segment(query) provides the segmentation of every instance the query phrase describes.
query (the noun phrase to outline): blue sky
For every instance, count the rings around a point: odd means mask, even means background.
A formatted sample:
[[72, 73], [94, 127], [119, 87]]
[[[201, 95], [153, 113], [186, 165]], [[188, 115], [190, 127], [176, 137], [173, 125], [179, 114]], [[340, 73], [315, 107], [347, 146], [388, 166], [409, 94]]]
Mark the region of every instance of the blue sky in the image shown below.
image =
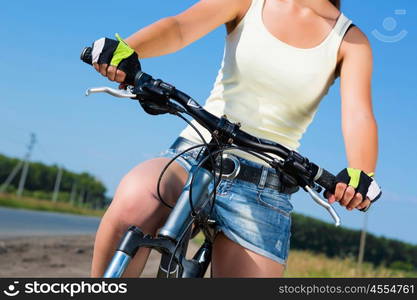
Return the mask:
[[[0, 54], [2, 70], [0, 74], [0, 153], [18, 157], [23, 156], [30, 132], [36, 132], [39, 142], [35, 147], [33, 159], [47, 163], [58, 163], [73, 171], [89, 171], [104, 182], [112, 195], [122, 176], [133, 166], [166, 148], [185, 125], [182, 121], [170, 116], [153, 117], [145, 114], [135, 102], [99, 95], [87, 98], [83, 95], [86, 87], [112, 85], [79, 61], [79, 53], [84, 46], [103, 36], [112, 37], [116, 31], [125, 36], [165, 16], [177, 14], [197, 1], [189, 0], [176, 1], [168, 0], [138, 1], [125, 0], [122, 7], [119, 1], [49, 1], [14, 0], [3, 3], [0, 12], [0, 35], [2, 39]], [[384, 191], [383, 197], [369, 214], [368, 228], [374, 233], [407, 241], [417, 244], [417, 189], [415, 181], [417, 136], [416, 132], [417, 84], [417, 2], [412, 0], [350, 0], [345, 2], [343, 10], [368, 36], [374, 49], [375, 67], [373, 86], [374, 107], [379, 126], [380, 150], [377, 178]], [[143, 70], [174, 84], [203, 103], [208, 95], [221, 62], [225, 32], [224, 28], [219, 28], [198, 42], [175, 54], [142, 61]], [[340, 109], [339, 86], [337, 82], [322, 103], [315, 120], [302, 140], [300, 152], [335, 173], [346, 167], [346, 162], [340, 124]], [[297, 211], [328, 221], [329, 217], [301, 191], [292, 200]], [[347, 227], [360, 228], [364, 216], [358, 212], [346, 212], [336, 206], [341, 215], [343, 223]], [[398, 34], [406, 35], [398, 42], [388, 43], [374, 37], [373, 30], [392, 38]]]

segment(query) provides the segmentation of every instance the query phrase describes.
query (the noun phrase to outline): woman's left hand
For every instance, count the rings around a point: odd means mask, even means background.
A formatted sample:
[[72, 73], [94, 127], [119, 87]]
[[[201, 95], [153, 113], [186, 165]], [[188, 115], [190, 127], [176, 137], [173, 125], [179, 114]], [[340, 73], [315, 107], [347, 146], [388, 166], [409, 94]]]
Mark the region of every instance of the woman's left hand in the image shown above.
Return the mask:
[[336, 182], [337, 182], [334, 193], [327, 191], [325, 195], [329, 202], [331, 204], [337, 201], [348, 210], [358, 209], [362, 211], [367, 211], [372, 203], [376, 201], [381, 196], [382, 192], [380, 188], [373, 177], [373, 174], [368, 174], [358, 169], [348, 168], [341, 171], [336, 177]]

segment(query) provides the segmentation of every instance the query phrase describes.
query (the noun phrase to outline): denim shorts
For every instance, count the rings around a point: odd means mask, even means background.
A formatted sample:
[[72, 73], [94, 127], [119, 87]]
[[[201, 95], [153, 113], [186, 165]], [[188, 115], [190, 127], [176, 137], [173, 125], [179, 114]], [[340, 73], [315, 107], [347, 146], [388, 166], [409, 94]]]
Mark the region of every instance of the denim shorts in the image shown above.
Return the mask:
[[[287, 261], [290, 243], [291, 219], [290, 213], [292, 212], [293, 207], [290, 201], [291, 195], [278, 192], [277, 190], [264, 187], [262, 183], [256, 184], [238, 179], [223, 179], [219, 184], [217, 188], [215, 204], [212, 217], [216, 221], [219, 230], [223, 232], [229, 239], [250, 250], [284, 265]], [[175, 160], [188, 172], [191, 168], [191, 166], [197, 164], [197, 157], [201, 147], [185, 153]], [[235, 156], [239, 159], [240, 163], [263, 169], [264, 171], [275, 172], [275, 170], [258, 163]], [[169, 149], [156, 156], [161, 157], [172, 158], [180, 152], [176, 149]]]

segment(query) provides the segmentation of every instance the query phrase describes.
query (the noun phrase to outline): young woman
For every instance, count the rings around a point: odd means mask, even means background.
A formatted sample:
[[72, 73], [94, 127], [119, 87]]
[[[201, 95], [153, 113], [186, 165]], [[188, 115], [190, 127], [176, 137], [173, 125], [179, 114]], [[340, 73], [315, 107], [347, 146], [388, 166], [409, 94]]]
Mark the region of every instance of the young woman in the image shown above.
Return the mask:
[[[178, 16], [165, 18], [137, 32], [124, 41], [112, 41], [112, 47], [108, 47], [109, 39], [94, 42], [93, 57], [95, 69], [110, 80], [122, 83], [127, 77], [120, 64], [135, 60], [134, 50], [141, 59], [172, 53], [199, 39], [220, 25], [226, 25], [227, 33], [224, 59], [212, 92], [204, 108], [218, 116], [226, 114], [230, 120], [242, 123], [242, 129], [256, 136], [276, 141], [292, 149], [298, 149], [300, 139], [313, 118], [318, 105], [337, 76], [341, 76], [342, 124], [349, 167], [338, 174], [335, 192], [326, 194], [330, 203], [337, 201], [348, 210], [366, 210], [380, 193], [372, 177], [377, 161], [377, 127], [372, 110], [371, 93], [372, 53], [367, 37], [340, 11], [340, 0], [227, 0], [202, 0]], [[221, 230], [214, 242], [212, 262], [212, 275], [216, 277], [280, 277], [283, 273], [288, 254], [292, 206], [289, 195], [296, 191], [288, 186], [280, 192], [266, 183], [277, 173], [252, 157], [239, 152], [234, 152], [242, 167], [252, 171], [253, 175], [223, 181], [219, 187], [214, 216]], [[179, 145], [201, 143], [199, 136], [188, 126], [174, 144], [165, 154], [136, 166], [122, 180], [112, 202], [102, 220], [96, 237], [91, 276], [102, 276], [118, 242], [129, 225], [136, 225], [149, 234], [155, 234], [171, 212], [158, 199], [156, 185], [159, 174], [171, 157], [178, 152]], [[195, 152], [180, 158], [169, 170], [162, 181], [161, 192], [165, 201], [174, 204], [187, 178], [187, 171], [195, 158]], [[139, 276], [149, 255], [149, 249], [140, 249], [124, 276]], [[209, 141], [209, 133], [195, 123]]]

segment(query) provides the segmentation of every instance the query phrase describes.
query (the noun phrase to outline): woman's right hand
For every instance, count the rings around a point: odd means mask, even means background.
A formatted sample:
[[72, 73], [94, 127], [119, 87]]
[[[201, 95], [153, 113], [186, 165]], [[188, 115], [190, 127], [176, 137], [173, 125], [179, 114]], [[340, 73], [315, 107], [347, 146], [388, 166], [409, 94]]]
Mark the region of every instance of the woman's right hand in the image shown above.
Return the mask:
[[122, 40], [118, 34], [116, 34], [117, 40], [106, 38], [102, 38], [94, 42], [92, 48], [92, 63], [97, 72], [111, 80], [120, 83], [124, 83], [132, 85], [134, 84], [134, 77], [141, 69], [140, 62], [139, 64], [138, 56], [133, 49], [129, 47], [126, 42]]
[[329, 202], [331, 204], [337, 201], [348, 210], [358, 209], [362, 211], [367, 211], [372, 204], [381, 197], [382, 193], [381, 189], [373, 177], [373, 173], [368, 174], [358, 169], [352, 168], [344, 168], [336, 177], [336, 181], [337, 183], [334, 191], [330, 192], [326, 190], [325, 195]]

